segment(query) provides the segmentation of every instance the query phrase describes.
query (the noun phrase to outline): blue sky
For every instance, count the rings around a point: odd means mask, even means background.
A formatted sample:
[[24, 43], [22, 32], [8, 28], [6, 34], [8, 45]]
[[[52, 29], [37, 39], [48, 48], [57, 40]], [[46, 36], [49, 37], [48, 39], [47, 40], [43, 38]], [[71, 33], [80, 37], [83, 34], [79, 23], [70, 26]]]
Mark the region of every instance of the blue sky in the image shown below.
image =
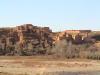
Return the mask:
[[13, 26], [19, 25], [27, 23], [32, 23], [33, 25], [42, 26], [48, 26], [55, 31], [60, 31], [68, 29], [85, 29], [100, 30], [100, 0], [0, 0], [0, 27], [4, 27]]

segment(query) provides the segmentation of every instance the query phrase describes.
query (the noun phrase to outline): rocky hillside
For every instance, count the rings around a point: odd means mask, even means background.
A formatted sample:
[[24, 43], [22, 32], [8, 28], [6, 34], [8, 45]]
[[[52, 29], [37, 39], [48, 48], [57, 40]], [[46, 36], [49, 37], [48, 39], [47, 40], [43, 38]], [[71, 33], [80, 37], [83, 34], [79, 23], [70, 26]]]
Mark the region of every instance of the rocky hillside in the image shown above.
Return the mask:
[[99, 37], [99, 35], [98, 33], [95, 37], [95, 33], [94, 33], [90, 30], [68, 30], [61, 32], [52, 32], [52, 30], [47, 27], [38, 27], [31, 24], [23, 24], [25, 25], [16, 26], [18, 27], [6, 28], [0, 28], [0, 55], [29, 55], [44, 54], [48, 54], [48, 51], [49, 53], [51, 49], [55, 46], [57, 42], [63, 40], [63, 39], [67, 41], [65, 42], [72, 42], [72, 44], [80, 44], [89, 43], [93, 43], [99, 40], [100, 39], [96, 37]]
[[[7, 51], [10, 52], [8, 51], [10, 50], [14, 50], [12, 49], [13, 47], [15, 51], [16, 50], [15, 52], [17, 52], [19, 50], [25, 50], [38, 49], [39, 51], [39, 48], [44, 51], [43, 53], [45, 52], [46, 48], [51, 47], [52, 47], [53, 43], [53, 39], [52, 36], [53, 38], [52, 30], [51, 30], [47, 27], [40, 27], [34, 26], [31, 24], [26, 24], [24, 25], [19, 26], [12, 28], [1, 28], [0, 31], [0, 49], [4, 51], [5, 52], [1, 52], [1, 54], [4, 53], [2, 54], [6, 54]], [[14, 51], [12, 51], [12, 55], [13, 53]], [[6, 51], [4, 50], [8, 50]], [[40, 52], [41, 54], [41, 51]]]

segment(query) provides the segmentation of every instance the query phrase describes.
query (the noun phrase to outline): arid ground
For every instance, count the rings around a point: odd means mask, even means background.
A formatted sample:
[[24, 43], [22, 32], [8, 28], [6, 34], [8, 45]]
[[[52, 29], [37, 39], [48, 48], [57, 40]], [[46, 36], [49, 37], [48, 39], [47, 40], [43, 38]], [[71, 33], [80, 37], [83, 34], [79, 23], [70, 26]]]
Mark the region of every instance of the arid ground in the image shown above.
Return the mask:
[[49, 58], [41, 56], [35, 57], [36, 56], [26, 57], [22, 57], [20, 56], [18, 57], [14, 56], [12, 57], [8, 56], [10, 57], [6, 56], [1, 56], [0, 59], [0, 75], [100, 75], [100, 61], [94, 60], [78, 59], [53, 59], [49, 57]]

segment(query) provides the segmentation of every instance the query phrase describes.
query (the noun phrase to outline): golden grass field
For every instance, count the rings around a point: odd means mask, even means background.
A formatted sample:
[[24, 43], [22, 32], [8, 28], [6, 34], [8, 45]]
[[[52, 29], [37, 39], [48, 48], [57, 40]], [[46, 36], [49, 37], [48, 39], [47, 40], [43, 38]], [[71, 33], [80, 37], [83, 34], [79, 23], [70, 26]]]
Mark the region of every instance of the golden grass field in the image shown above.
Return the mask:
[[100, 75], [100, 61], [94, 60], [78, 59], [52, 59], [52, 57], [40, 56], [24, 56], [26, 57], [22, 56], [1, 56], [0, 59], [0, 75]]

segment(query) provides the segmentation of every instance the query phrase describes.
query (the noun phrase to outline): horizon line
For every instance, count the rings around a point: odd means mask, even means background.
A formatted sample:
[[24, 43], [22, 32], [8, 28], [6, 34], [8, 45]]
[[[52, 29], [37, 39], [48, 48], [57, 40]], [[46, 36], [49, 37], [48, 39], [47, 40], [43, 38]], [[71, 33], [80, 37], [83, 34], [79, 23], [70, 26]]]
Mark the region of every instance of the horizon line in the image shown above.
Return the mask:
[[[80, 28], [76, 29], [75, 28], [69, 29], [71, 28], [67, 29], [66, 29], [54, 31], [53, 30], [50, 26], [40, 26], [41, 25], [47, 25], [45, 24], [34, 24], [30, 23], [26, 23], [24, 24], [9, 24], [10, 26], [3, 26], [5, 27], [1, 26], [3, 27], [0, 26], [0, 30], [2, 28], [11, 28], [24, 25], [30, 24], [34, 26], [40, 27], [48, 27], [54, 32], [59, 32], [69, 30], [87, 30], [96, 31], [100, 31], [100, 30], [96, 29], [84, 29], [86, 28], [82, 29], [81, 28], [79, 29]], [[15, 26], [12, 26], [13, 25]], [[8, 25], [8, 24], [7, 24], [7, 25]], [[38, 26], [38, 25], [39, 25], [39, 26]]]

